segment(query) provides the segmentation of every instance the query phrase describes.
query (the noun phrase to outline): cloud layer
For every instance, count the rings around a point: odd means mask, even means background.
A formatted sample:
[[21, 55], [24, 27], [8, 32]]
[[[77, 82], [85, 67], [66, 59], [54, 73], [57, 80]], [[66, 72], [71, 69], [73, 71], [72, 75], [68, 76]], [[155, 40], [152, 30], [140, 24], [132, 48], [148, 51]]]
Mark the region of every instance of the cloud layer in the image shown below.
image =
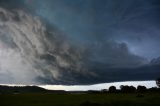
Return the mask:
[[157, 78], [159, 74], [160, 74], [158, 70], [160, 69], [159, 64], [151, 64], [144, 58], [140, 56], [133, 54], [128, 47], [127, 43], [123, 42], [118, 42], [115, 40], [109, 38], [109, 34], [104, 40], [102, 36], [99, 40], [99, 38], [94, 37], [94, 40], [88, 40], [84, 42], [76, 42], [77, 40], [71, 38], [74, 34], [77, 36], [73, 29], [73, 35], [70, 36], [66, 35], [65, 31], [61, 32], [61, 27], [56, 24], [54, 26], [54, 20], [51, 26], [45, 20], [40, 17], [32, 14], [28, 11], [18, 8], [17, 9], [3, 8], [1, 6], [0, 11], [0, 83], [19, 84], [87, 84], [105, 82], [119, 81], [132, 80], [148, 80]]
[[80, 59], [82, 58], [81, 55], [82, 50], [75, 51], [77, 50], [72, 47], [70, 47], [70, 45], [64, 37], [56, 31], [55, 32], [53, 28], [51, 32], [46, 28], [46, 27], [40, 20], [38, 17], [35, 17], [24, 12], [25, 11], [17, 10], [9, 11], [9, 10], [2, 8], [0, 8], [0, 44], [0, 58], [1, 56], [0, 65], [0, 73], [1, 83], [33, 83], [42, 82], [37, 80], [39, 80], [44, 78], [52, 83], [53, 83], [57, 80], [61, 80], [62, 75], [60, 71], [66, 71], [67, 74], [70, 70], [80, 71], [81, 69]]

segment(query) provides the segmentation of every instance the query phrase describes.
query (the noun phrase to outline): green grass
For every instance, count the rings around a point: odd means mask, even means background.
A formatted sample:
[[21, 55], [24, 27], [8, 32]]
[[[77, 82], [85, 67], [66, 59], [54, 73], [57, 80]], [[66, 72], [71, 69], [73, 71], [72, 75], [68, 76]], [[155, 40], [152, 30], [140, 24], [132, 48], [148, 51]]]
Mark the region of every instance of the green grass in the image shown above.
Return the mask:
[[80, 104], [85, 102], [88, 101], [92, 103], [98, 103], [102, 105], [103, 106], [160, 106], [160, 94], [156, 93], [135, 94], [44, 94], [33, 93], [29, 94], [0, 94], [0, 106], [79, 106]]

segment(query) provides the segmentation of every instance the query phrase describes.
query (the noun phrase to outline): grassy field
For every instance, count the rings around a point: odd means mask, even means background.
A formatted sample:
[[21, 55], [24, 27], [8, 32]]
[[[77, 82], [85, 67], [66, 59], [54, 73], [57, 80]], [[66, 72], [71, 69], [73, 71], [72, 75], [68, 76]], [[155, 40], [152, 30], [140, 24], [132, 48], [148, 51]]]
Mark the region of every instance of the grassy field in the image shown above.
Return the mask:
[[160, 94], [156, 93], [135, 94], [113, 94], [115, 93], [109, 94], [111, 93], [105, 94], [43, 94], [33, 93], [31, 94], [0, 94], [0, 106], [160, 106]]

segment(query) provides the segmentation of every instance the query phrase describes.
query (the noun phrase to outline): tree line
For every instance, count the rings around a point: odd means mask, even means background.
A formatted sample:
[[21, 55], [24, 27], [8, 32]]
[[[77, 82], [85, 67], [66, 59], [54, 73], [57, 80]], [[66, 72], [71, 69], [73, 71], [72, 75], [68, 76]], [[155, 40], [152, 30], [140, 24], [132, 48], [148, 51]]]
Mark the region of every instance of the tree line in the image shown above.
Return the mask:
[[139, 85], [138, 87], [137, 85], [137, 88], [133, 86], [124, 85], [126, 86], [122, 85], [121, 84], [120, 89], [116, 89], [116, 87], [114, 86], [110, 86], [109, 89], [103, 89], [102, 92], [106, 92], [115, 93], [119, 92], [124, 93], [136, 93], [136, 92], [140, 93], [138, 92], [143, 93], [147, 91], [160, 91], [160, 78], [156, 80], [156, 85], [157, 83], [158, 89], [157, 87], [153, 87], [148, 89], [144, 86]]

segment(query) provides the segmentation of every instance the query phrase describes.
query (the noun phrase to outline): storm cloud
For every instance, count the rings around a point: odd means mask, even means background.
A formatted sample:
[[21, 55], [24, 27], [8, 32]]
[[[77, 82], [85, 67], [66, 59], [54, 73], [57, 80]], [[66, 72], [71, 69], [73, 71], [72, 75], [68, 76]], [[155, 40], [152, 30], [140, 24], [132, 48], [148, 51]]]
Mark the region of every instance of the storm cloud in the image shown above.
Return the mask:
[[45, 78], [51, 80], [51, 82], [54, 82], [54, 79], [57, 80], [62, 77], [62, 74], [60, 74], [62, 70], [67, 71], [66, 69], [72, 69], [76, 71], [80, 71], [81, 65], [76, 62], [80, 62], [82, 50], [75, 51], [77, 50], [75, 49], [70, 47], [69, 42], [68, 44], [67, 39], [54, 30], [51, 32], [47, 30], [45, 25], [37, 18], [39, 17], [34, 17], [20, 10], [16, 10], [10, 11], [6, 9], [2, 8], [0, 10], [1, 18], [0, 16], [1, 22], [1, 28], [0, 32], [1, 44], [1, 76], [4, 76], [8, 78], [5, 78], [1, 77], [1, 83], [10, 81], [7, 79], [9, 79], [15, 83], [32, 83], [36, 82], [36, 78]]
[[[48, 0], [39, 2], [31, 0], [17, 0], [14, 3], [9, 0], [1, 0], [0, 11], [0, 83], [19, 84], [88, 84], [117, 81], [144, 80], [152, 80], [158, 77], [160, 68], [158, 64], [153, 64], [149, 62], [154, 56], [156, 59], [159, 50], [155, 50], [156, 53], [150, 53], [143, 55], [143, 52], [133, 50], [139, 50], [139, 49], [151, 51], [153, 45], [156, 49], [157, 44], [152, 42], [157, 42], [157, 37], [150, 40], [150, 37], [147, 32], [158, 31], [158, 25], [153, 22], [158, 16], [154, 16], [158, 13], [153, 13], [151, 18], [147, 15], [156, 9], [158, 11], [157, 6], [154, 5], [155, 2], [143, 2], [139, 0], [135, 2], [123, 1], [123, 3], [117, 0], [113, 2], [109, 0], [99, 2], [98, 0], [76, 1], [66, 1]], [[145, 45], [149, 43], [151, 44], [147, 49]], [[143, 17], [145, 20], [139, 24], [139, 23]], [[138, 48], [136, 44], [142, 44]], [[146, 21], [151, 20], [150, 23]], [[140, 34], [144, 34], [143, 35], [139, 37]], [[143, 30], [139, 30], [140, 27]]]

